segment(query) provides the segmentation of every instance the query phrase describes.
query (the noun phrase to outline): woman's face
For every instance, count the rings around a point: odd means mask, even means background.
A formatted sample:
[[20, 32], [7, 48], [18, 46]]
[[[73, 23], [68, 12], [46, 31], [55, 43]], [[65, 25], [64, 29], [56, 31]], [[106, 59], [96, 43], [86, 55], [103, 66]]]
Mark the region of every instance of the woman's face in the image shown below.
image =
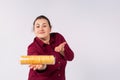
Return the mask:
[[49, 25], [47, 20], [45, 19], [39, 19], [37, 20], [36, 21], [34, 27], [34, 32], [37, 37], [41, 39], [45, 39], [49, 38], [51, 30], [50, 26]]

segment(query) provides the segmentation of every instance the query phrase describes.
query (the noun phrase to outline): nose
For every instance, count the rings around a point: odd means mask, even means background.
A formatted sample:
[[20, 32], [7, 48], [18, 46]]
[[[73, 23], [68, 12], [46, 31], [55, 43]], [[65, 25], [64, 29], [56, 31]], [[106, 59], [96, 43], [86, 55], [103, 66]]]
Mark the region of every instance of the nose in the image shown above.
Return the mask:
[[41, 26], [40, 25], [39, 30], [43, 30], [43, 27]]

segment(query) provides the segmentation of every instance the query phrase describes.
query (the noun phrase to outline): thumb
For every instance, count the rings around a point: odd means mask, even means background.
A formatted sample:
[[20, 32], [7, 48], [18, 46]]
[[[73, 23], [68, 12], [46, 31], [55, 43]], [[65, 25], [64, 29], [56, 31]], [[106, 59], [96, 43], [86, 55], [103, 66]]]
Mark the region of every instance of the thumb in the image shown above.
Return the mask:
[[68, 43], [64, 42], [62, 43], [61, 44], [62, 48], [63, 47]]
[[68, 42], [64, 42], [61, 44], [65, 44], [64, 45]]

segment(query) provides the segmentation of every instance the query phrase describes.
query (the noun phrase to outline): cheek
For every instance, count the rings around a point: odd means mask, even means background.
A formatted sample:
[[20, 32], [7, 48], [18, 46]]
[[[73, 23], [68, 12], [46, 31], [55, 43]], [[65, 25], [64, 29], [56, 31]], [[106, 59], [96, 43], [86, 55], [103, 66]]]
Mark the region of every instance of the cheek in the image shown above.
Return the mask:
[[50, 33], [50, 29], [49, 28], [45, 28], [44, 31], [46, 35]]
[[48, 33], [52, 32], [50, 31], [52, 30], [48, 30]]
[[34, 31], [36, 33], [40, 30], [35, 28]]
[[36, 30], [34, 30], [34, 34], [37, 35], [38, 35], [38, 31]]
[[48, 31], [50, 34], [51, 30], [52, 29], [47, 29], [47, 33]]
[[47, 35], [49, 35], [51, 31], [49, 29], [47, 32]]

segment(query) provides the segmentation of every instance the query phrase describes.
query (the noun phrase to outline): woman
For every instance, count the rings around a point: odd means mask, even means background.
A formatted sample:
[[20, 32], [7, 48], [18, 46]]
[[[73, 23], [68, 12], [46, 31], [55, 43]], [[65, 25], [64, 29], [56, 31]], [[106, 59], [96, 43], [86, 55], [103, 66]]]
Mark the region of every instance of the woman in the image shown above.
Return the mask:
[[41, 65], [29, 65], [30, 68], [28, 80], [65, 80], [65, 69], [67, 62], [68, 61], [72, 61], [74, 57], [74, 53], [73, 52], [70, 48], [62, 35], [58, 33], [51, 33], [51, 27], [52, 27], [50, 22], [48, 18], [46, 16], [42, 15], [40, 16], [39, 16], [34, 20], [33, 25], [33, 29], [36, 36], [34, 39], [34, 40], [28, 47], [28, 55], [54, 55], [55, 59], [55, 64], [53, 65], [39, 64]]

